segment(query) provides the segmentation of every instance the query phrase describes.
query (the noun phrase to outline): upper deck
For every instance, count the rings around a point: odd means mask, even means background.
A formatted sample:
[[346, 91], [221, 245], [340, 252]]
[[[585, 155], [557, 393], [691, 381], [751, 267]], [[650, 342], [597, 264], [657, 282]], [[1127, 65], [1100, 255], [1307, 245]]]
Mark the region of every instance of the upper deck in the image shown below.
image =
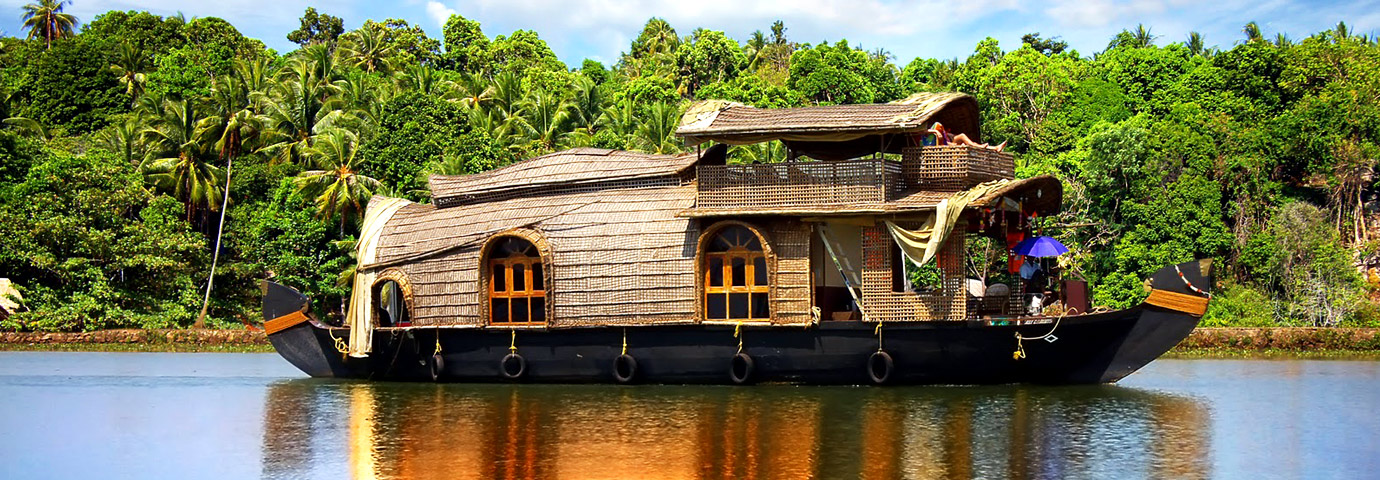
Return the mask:
[[794, 161], [770, 164], [726, 165], [697, 165], [696, 206], [683, 214], [692, 217], [783, 214], [800, 215], [851, 215], [926, 210], [954, 193], [991, 180], [1014, 178], [1014, 161], [1012, 155], [976, 147], [952, 146], [903, 148], [901, 161], [879, 158], [840, 160]]

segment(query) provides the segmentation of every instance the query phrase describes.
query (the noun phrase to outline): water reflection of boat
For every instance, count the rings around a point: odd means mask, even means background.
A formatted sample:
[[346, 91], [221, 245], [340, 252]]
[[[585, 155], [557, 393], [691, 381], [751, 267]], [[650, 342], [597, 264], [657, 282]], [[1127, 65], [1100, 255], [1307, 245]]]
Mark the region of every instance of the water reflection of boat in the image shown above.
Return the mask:
[[327, 475], [357, 478], [973, 478], [1206, 478], [1210, 475], [1207, 408], [1194, 398], [1115, 386], [1064, 388], [1022, 387], [866, 389], [768, 387], [746, 390], [709, 387], [609, 388], [577, 386], [445, 385], [353, 383], [295, 380], [272, 385], [267, 396], [263, 465], [265, 477], [292, 478]]
[[[350, 304], [343, 327], [323, 324], [311, 317], [309, 299], [290, 287], [268, 282], [264, 292], [265, 331], [280, 354], [311, 376], [397, 380], [664, 383], [962, 384], [1115, 382], [1150, 362], [1186, 337], [1206, 309], [1212, 274], [1208, 260], [1167, 266], [1148, 279], [1145, 303], [1121, 311], [1089, 312], [1085, 284], [1070, 282], [1065, 305], [1077, 314], [1054, 318], [1027, 307], [1048, 285], [1014, 276], [999, 286], [967, 277], [967, 244], [1011, 246], [1035, 234], [1037, 221], [1062, 209], [1062, 183], [1051, 175], [1015, 180], [1013, 156], [980, 146], [926, 145], [922, 138], [937, 121], [976, 140], [979, 136], [977, 102], [969, 95], [937, 92], [887, 104], [826, 106], [773, 110], [710, 102], [691, 108], [678, 132], [691, 143], [718, 142], [710, 148], [677, 156], [583, 148], [545, 155], [482, 174], [431, 177], [432, 205], [376, 197], [363, 221]], [[727, 165], [727, 145], [785, 141], [793, 160], [775, 164]], [[917, 287], [918, 267], [930, 278]], [[1013, 254], [1006, 271], [1021, 264]]]

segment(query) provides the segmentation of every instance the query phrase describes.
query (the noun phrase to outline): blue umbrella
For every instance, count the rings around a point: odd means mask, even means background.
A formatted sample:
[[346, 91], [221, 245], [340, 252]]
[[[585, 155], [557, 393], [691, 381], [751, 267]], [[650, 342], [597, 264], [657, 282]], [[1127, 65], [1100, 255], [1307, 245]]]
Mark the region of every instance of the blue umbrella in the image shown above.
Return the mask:
[[1035, 257], [1052, 257], [1060, 255], [1069, 251], [1069, 249], [1052, 237], [1044, 236], [1037, 236], [1023, 240], [1014, 247], [1014, 252], [1017, 254]]

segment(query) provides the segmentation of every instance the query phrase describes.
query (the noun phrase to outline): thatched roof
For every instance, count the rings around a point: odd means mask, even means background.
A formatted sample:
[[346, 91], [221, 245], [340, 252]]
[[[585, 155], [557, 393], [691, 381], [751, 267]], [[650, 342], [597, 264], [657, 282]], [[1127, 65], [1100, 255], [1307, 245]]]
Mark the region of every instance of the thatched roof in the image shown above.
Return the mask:
[[[841, 105], [775, 109], [761, 109], [723, 100], [705, 100], [692, 105], [686, 112], [676, 133], [691, 145], [709, 141], [731, 144], [748, 144], [777, 140], [793, 143], [834, 143], [862, 141], [868, 137], [912, 133], [924, 130], [937, 120], [955, 134], [963, 133], [980, 142], [977, 103], [973, 97], [962, 93], [918, 93], [905, 99], [885, 104]], [[882, 146], [882, 150], [890, 150], [893, 146]], [[894, 145], [899, 148], [907, 145]]]
[[694, 204], [695, 188], [672, 177], [633, 187], [555, 190], [542, 196], [523, 196], [445, 208], [417, 204], [405, 206], [387, 222], [378, 251], [379, 262], [392, 262], [405, 273], [416, 299], [413, 317], [416, 325], [480, 325], [479, 248], [497, 233], [520, 227], [537, 231], [552, 249], [549, 291], [556, 292], [552, 300], [555, 327], [606, 324], [676, 322], [694, 319], [694, 242], [698, 235], [693, 222], [676, 214]]
[[448, 206], [465, 203], [465, 199], [484, 195], [557, 185], [566, 186], [677, 175], [695, 164], [697, 158], [694, 153], [671, 156], [591, 148], [577, 148], [533, 158], [491, 171], [477, 174], [453, 176], [434, 175], [429, 178], [431, 192], [438, 206]]

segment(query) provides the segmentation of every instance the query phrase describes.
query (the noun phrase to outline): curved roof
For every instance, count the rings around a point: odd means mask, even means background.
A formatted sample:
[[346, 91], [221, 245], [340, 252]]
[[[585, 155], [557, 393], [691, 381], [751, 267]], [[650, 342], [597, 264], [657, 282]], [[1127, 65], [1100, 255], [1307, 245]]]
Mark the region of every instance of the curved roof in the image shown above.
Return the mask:
[[696, 154], [662, 155], [591, 148], [578, 148], [536, 157], [494, 170], [477, 174], [452, 176], [436, 175], [429, 177], [429, 185], [434, 199], [440, 207], [463, 203], [463, 198], [544, 186], [561, 185], [572, 185], [675, 175], [694, 165], [697, 160]]
[[963, 133], [980, 142], [977, 103], [973, 97], [962, 93], [950, 92], [945, 93], [918, 93], [899, 101], [882, 104], [838, 105], [775, 109], [763, 109], [721, 100], [705, 100], [692, 105], [686, 112], [676, 133], [691, 145], [709, 141], [731, 144], [748, 144], [776, 140], [796, 142], [844, 142], [879, 135], [924, 131], [934, 121], [939, 121], [955, 133]]

